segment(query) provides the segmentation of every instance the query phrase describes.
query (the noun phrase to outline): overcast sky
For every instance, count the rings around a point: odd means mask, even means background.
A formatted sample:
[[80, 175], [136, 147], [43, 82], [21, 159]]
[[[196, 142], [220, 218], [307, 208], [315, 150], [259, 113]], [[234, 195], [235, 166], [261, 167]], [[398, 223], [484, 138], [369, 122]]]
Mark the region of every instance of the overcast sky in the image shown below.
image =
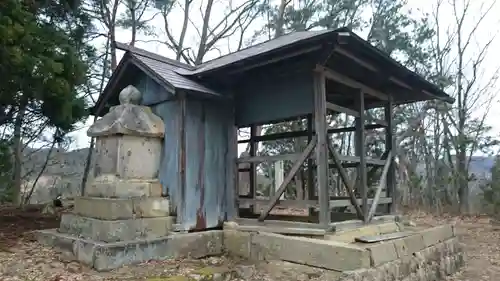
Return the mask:
[[[500, 11], [500, 5], [496, 5], [490, 13], [488, 17], [484, 19], [482, 26], [476, 33], [476, 39], [472, 45], [471, 50], [476, 51], [480, 49], [475, 46], [482, 46], [500, 30]], [[163, 44], [151, 42], [143, 42], [143, 40], [157, 39], [161, 40], [164, 35], [160, 33], [163, 26], [163, 19], [158, 15], [152, 22], [159, 32], [159, 37], [155, 38], [150, 36], [148, 37], [140, 35], [136, 44], [137, 47], [169, 57], [172, 57], [173, 53], [166, 48]], [[498, 68], [500, 64], [499, 58], [495, 53], [500, 47], [500, 41], [495, 39], [490, 47], [490, 51], [487, 55], [483, 68], [484, 71], [481, 76], [484, 82], [489, 79]], [[433, 13], [435, 0], [408, 0], [408, 7], [412, 9], [414, 14]], [[89, 143], [89, 139], [86, 135], [86, 131], [91, 122], [90, 118], [80, 129], [70, 135], [75, 139], [70, 149], [88, 147]], [[497, 86], [492, 91], [496, 96], [491, 109], [488, 120], [488, 124], [492, 125], [496, 134], [500, 134], [500, 125], [495, 124], [500, 117], [500, 106]], [[230, 40], [219, 42], [218, 46], [219, 51], [212, 51], [205, 56], [205, 60], [216, 58], [222, 54], [232, 52], [238, 41], [234, 38]], [[454, 20], [453, 11], [446, 1], [445, 6], [440, 14], [441, 26], [449, 26]], [[183, 13], [181, 9], [177, 6], [177, 11], [173, 12], [170, 18], [173, 33], [179, 33], [179, 30], [174, 27], [181, 26]], [[211, 22], [215, 23], [222, 18], [224, 13], [222, 1], [216, 1], [218, 6], [215, 6]], [[130, 31], [121, 30], [117, 32], [117, 41], [127, 43], [130, 41]], [[472, 22], [477, 21], [481, 14], [479, 5], [476, 5], [468, 15], [468, 19]], [[191, 46], [195, 45], [198, 37], [194, 28], [188, 29], [187, 39]], [[192, 10], [194, 15], [191, 20], [193, 24], [201, 26], [201, 17], [199, 12], [197, 11], [198, 7], [194, 5]], [[484, 110], [478, 110], [474, 113], [480, 115], [484, 114]], [[262, 26], [263, 22], [255, 22], [256, 27]], [[118, 52], [118, 58], [121, 59], [123, 52]], [[363, 37], [367, 34], [360, 33], [359, 35]], [[235, 4], [240, 0], [232, 0]], [[483, 1], [473, 0], [477, 3]], [[195, 3], [200, 1], [195, 0]]]

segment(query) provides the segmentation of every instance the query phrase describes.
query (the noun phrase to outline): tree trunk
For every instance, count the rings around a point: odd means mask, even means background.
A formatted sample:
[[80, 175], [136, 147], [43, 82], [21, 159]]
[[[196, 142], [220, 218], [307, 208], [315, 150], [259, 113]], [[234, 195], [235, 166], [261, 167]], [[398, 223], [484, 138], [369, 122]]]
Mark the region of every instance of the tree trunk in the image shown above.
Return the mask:
[[22, 164], [23, 154], [22, 129], [23, 121], [25, 113], [25, 107], [23, 103], [19, 108], [19, 111], [15, 120], [14, 127], [14, 159], [13, 182], [14, 186], [13, 203], [16, 205], [21, 205], [22, 180]]

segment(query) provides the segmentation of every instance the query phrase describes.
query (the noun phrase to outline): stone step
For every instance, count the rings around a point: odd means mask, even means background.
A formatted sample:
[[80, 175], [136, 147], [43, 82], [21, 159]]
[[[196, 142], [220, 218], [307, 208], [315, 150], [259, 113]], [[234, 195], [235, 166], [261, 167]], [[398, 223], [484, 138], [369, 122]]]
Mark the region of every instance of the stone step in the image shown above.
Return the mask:
[[109, 198], [87, 197], [76, 197], [74, 205], [74, 213], [81, 216], [104, 220], [118, 220], [140, 218], [167, 217], [171, 215], [169, 198], [160, 197], [146, 197], [130, 198], [126, 199], [122, 198]]
[[119, 220], [102, 220], [80, 216], [70, 213], [66, 213], [61, 216], [61, 220], [59, 232], [69, 234], [76, 235], [83, 238], [106, 242], [114, 242], [138, 239], [154, 238], [169, 235], [172, 230], [172, 226], [175, 221], [175, 217], [169, 216], [164, 217], [146, 218]]
[[95, 179], [85, 187], [85, 196], [92, 197], [119, 198], [148, 197], [162, 197], [162, 184], [157, 180], [125, 180], [112, 176], [106, 175], [108, 176], [101, 176]]
[[223, 253], [223, 235], [222, 231], [211, 231], [183, 234], [174, 234], [157, 238], [108, 243], [80, 238], [75, 235], [71, 235], [58, 232], [56, 229], [45, 229], [36, 232], [37, 239], [41, 244], [55, 248], [64, 254], [67, 258], [81, 262], [93, 268], [98, 271], [108, 271], [126, 265], [144, 262], [151, 260], [161, 260], [186, 257], [201, 258], [208, 256], [219, 255]]

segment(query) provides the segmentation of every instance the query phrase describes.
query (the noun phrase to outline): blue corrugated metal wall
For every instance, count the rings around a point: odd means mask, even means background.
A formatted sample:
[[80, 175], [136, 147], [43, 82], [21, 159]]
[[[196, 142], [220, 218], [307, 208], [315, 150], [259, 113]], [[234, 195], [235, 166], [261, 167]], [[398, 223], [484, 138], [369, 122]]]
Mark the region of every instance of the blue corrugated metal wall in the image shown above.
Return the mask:
[[232, 111], [220, 101], [208, 100], [196, 100], [187, 98], [186, 103], [186, 111], [185, 134], [186, 145], [185, 149], [186, 157], [186, 172], [185, 203], [184, 210], [181, 210], [183, 219], [183, 226], [188, 229], [202, 229], [215, 227], [221, 224], [224, 220], [226, 212], [224, 199], [228, 187], [226, 183], [226, 169], [229, 165], [227, 157], [228, 143], [228, 128], [230, 124]]
[[[214, 100], [200, 100], [192, 99], [188, 96], [185, 102], [185, 118], [184, 125], [185, 139], [184, 150], [181, 141], [182, 132], [181, 127], [182, 101], [177, 98], [172, 100], [172, 95], [145, 75], [136, 86], [143, 92], [143, 104], [151, 106], [153, 112], [163, 119], [165, 127], [165, 137], [162, 161], [160, 167], [160, 180], [171, 201], [177, 213], [177, 223], [180, 228], [186, 230], [200, 230], [219, 226], [224, 220], [228, 212], [234, 214], [234, 184], [230, 176], [233, 159], [229, 150], [229, 128], [235, 125], [232, 104]], [[182, 150], [185, 154], [185, 186], [183, 190], [181, 176]]]
[[[313, 97], [313, 78], [311, 74], [300, 72], [285, 76], [277, 77], [271, 82], [250, 81], [239, 85], [236, 105], [236, 122], [238, 126], [247, 126], [254, 123], [258, 123], [273, 120], [277, 120], [293, 116], [304, 115], [313, 111], [314, 104]], [[268, 76], [266, 79], [271, 80]]]

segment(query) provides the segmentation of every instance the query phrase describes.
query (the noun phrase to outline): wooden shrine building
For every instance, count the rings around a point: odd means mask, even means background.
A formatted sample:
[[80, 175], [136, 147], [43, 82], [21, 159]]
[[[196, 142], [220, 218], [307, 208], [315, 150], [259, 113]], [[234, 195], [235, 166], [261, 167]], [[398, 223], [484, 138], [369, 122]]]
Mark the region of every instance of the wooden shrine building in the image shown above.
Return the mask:
[[[220, 227], [223, 221], [246, 215], [242, 208], [259, 204], [264, 207], [249, 217], [262, 221], [267, 218], [275, 205], [304, 208], [317, 211], [317, 215], [309, 221], [322, 230], [332, 222], [332, 208], [351, 206], [354, 214], [368, 223], [379, 210], [378, 205], [390, 206], [384, 209], [389, 212], [394, 201], [395, 187], [393, 121], [393, 109], [396, 105], [436, 99], [453, 102], [449, 96], [435, 86], [389, 57], [347, 29], [296, 32], [220, 57], [197, 66], [186, 65], [149, 52], [117, 43], [118, 47], [126, 52], [93, 110], [102, 116], [112, 106], [118, 104], [118, 93], [126, 86], [133, 85], [143, 93], [142, 104], [149, 106], [166, 123], [162, 162], [159, 175], [166, 196], [171, 196], [177, 216], [177, 229], [182, 230], [200, 230]], [[269, 199], [256, 198], [257, 164], [265, 162], [270, 163], [283, 160], [294, 161], [280, 186]], [[308, 144], [303, 151], [271, 156], [257, 155], [258, 142], [297, 137], [308, 138]], [[307, 119], [307, 130], [260, 135], [256, 135], [256, 126], [298, 119]], [[379, 158], [367, 157], [366, 131], [385, 128], [385, 153]], [[282, 194], [299, 170], [307, 166], [307, 174], [305, 198], [283, 199]], [[341, 155], [331, 141], [341, 132], [355, 132], [355, 156]], [[343, 113], [355, 117], [355, 126], [343, 128], [328, 128], [327, 115]], [[330, 170], [335, 170], [342, 181], [346, 196], [340, 198], [330, 195]], [[239, 195], [238, 178], [242, 173], [248, 173], [250, 186], [248, 194]], [[383, 108], [386, 116], [383, 120], [367, 120], [366, 109]], [[237, 158], [237, 142], [250, 142], [250, 152], [248, 156]], [[379, 175], [380, 180], [371, 197], [368, 191], [370, 173]], [[237, 140], [237, 128], [250, 128], [251, 138], [244, 140]], [[347, 168], [356, 168], [356, 181], [347, 174]], [[247, 168], [241, 168], [241, 163], [247, 163]]]

